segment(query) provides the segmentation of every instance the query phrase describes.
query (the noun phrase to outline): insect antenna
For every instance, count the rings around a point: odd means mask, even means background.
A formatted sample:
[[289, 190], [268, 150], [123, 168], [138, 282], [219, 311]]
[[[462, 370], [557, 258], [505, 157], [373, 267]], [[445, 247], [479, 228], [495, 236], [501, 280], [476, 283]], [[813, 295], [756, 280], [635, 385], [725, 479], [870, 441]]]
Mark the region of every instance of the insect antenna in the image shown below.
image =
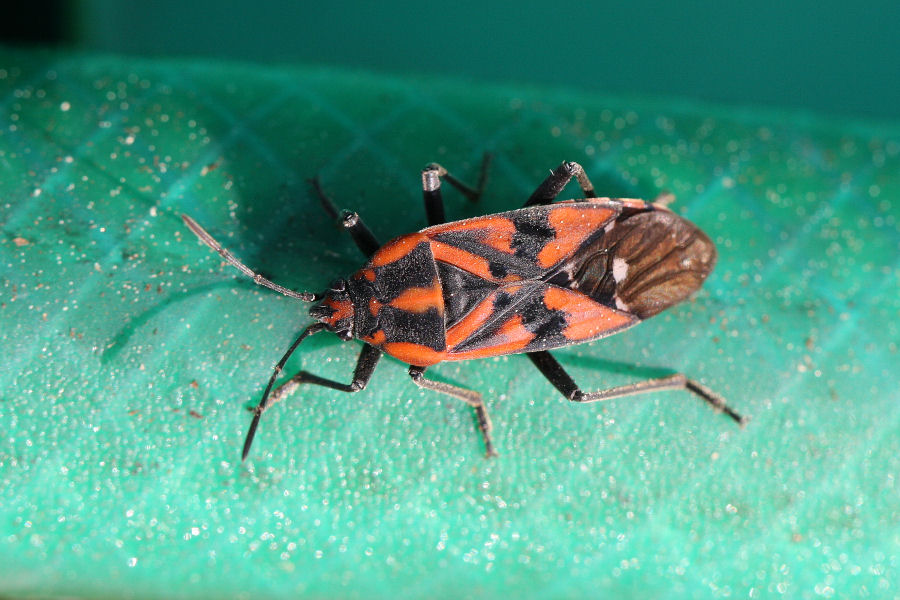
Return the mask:
[[328, 327], [323, 323], [314, 323], [306, 328], [297, 338], [289, 348], [285, 354], [277, 364], [265, 390], [260, 402], [254, 410], [254, 416], [246, 437], [242, 452], [242, 460], [246, 459], [255, 436], [256, 431], [262, 414], [267, 408], [271, 390], [277, 378], [281, 373], [287, 361], [303, 340], [307, 337], [326, 329]]
[[307, 302], [315, 302], [321, 300], [321, 296], [310, 292], [297, 292], [274, 283], [248, 267], [222, 246], [204, 229], [192, 218], [183, 214], [182, 218], [187, 227], [206, 245], [219, 254], [222, 258], [252, 279], [257, 284], [268, 288], [287, 296]]

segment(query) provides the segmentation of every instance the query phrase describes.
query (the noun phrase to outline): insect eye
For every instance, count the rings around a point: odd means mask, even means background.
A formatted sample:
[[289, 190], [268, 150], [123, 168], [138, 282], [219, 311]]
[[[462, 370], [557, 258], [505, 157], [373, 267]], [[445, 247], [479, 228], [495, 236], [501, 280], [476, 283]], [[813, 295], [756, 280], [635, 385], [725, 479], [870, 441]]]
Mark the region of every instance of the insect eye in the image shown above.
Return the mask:
[[336, 292], [342, 292], [346, 290], [346, 281], [342, 279], [338, 279], [331, 283], [330, 290]]

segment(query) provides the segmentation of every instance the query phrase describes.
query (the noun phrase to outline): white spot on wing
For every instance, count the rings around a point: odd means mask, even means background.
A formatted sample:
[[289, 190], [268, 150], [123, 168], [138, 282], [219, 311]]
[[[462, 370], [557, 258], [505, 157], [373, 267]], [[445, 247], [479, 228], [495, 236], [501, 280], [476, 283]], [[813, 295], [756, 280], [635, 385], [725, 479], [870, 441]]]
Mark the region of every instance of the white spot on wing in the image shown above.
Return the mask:
[[616, 283], [620, 283], [627, 277], [628, 266], [625, 260], [617, 257], [613, 259], [613, 276], [616, 282]]

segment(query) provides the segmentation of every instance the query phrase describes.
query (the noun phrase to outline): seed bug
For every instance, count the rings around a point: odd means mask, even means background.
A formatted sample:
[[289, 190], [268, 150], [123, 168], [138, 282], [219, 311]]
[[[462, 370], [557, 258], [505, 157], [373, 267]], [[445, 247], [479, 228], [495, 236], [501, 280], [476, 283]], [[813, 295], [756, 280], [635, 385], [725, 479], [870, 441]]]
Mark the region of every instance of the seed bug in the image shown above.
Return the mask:
[[[456, 179], [440, 165], [430, 164], [421, 173], [428, 228], [400, 236], [382, 246], [356, 212], [339, 212], [315, 179], [312, 183], [326, 211], [340, 222], [369, 261], [349, 278], [336, 280], [324, 293], [296, 292], [274, 283], [244, 265], [186, 214], [182, 220], [201, 241], [260, 285], [299, 300], [315, 303], [308, 312], [317, 321], [304, 329], [277, 364], [257, 407], [245, 440], [241, 458], [246, 459], [263, 412], [305, 383], [347, 392], [364, 390], [383, 352], [409, 365], [408, 374], [417, 386], [462, 400], [473, 407], [488, 457], [496, 454], [491, 437], [492, 426], [480, 392], [425, 378], [427, 367], [442, 362], [524, 353], [550, 383], [570, 401], [586, 403], [660, 390], [687, 390], [742, 425], [745, 421], [721, 396], [681, 373], [595, 392], [583, 392], [549, 350], [616, 334], [686, 299], [700, 287], [713, 268], [717, 254], [711, 239], [692, 223], [670, 211], [663, 202], [650, 203], [636, 199], [598, 197], [582, 166], [564, 161], [538, 187], [520, 209], [445, 224], [441, 182], [446, 181], [471, 200], [478, 200], [484, 188], [490, 155], [485, 155], [478, 185], [473, 188]], [[304, 339], [327, 329], [346, 341], [355, 338], [363, 342], [351, 383], [345, 384], [302, 371], [272, 391], [289, 357]], [[554, 201], [574, 176], [581, 188], [583, 199]]]

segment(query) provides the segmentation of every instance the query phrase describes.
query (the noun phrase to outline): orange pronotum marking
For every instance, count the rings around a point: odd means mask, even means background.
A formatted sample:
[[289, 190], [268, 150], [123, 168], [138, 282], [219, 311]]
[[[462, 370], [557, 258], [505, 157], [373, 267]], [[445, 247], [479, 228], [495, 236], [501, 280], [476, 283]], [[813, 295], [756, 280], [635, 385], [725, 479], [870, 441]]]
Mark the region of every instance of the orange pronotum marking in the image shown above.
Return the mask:
[[336, 326], [339, 321], [352, 317], [354, 313], [353, 306], [350, 300], [336, 300], [333, 298], [326, 298], [324, 303], [335, 311], [331, 316], [327, 318], [327, 322], [332, 326]]
[[369, 306], [369, 311], [372, 316], [377, 316], [379, 313], [383, 304], [375, 298], [373, 296], [369, 301], [368, 308]]
[[384, 330], [377, 330], [372, 335], [362, 337], [363, 341], [375, 346], [379, 346], [383, 345], [386, 340], [386, 335]]
[[446, 359], [447, 351], [437, 351], [426, 346], [408, 342], [392, 342], [383, 344], [382, 348], [385, 352], [401, 361], [412, 365], [424, 367], [432, 365], [442, 361]]
[[444, 308], [442, 289], [439, 280], [435, 278], [431, 287], [425, 288], [407, 288], [397, 297], [390, 301], [390, 306], [402, 310], [415, 313], [422, 313], [432, 308], [436, 308], [440, 314], [443, 314]]
[[571, 205], [554, 207], [548, 214], [549, 223], [556, 233], [555, 238], [547, 243], [538, 254], [538, 262], [542, 268], [547, 269], [558, 263], [574, 252], [589, 237], [615, 216], [616, 212], [611, 208], [594, 205], [587, 203], [578, 203]]
[[607, 331], [614, 331], [632, 324], [637, 320], [634, 316], [605, 306], [592, 300], [581, 293], [552, 286], [546, 289], [544, 295], [544, 304], [549, 310], [561, 310], [565, 315], [567, 326], [562, 333], [568, 339], [575, 341], [581, 341], [593, 338]]

